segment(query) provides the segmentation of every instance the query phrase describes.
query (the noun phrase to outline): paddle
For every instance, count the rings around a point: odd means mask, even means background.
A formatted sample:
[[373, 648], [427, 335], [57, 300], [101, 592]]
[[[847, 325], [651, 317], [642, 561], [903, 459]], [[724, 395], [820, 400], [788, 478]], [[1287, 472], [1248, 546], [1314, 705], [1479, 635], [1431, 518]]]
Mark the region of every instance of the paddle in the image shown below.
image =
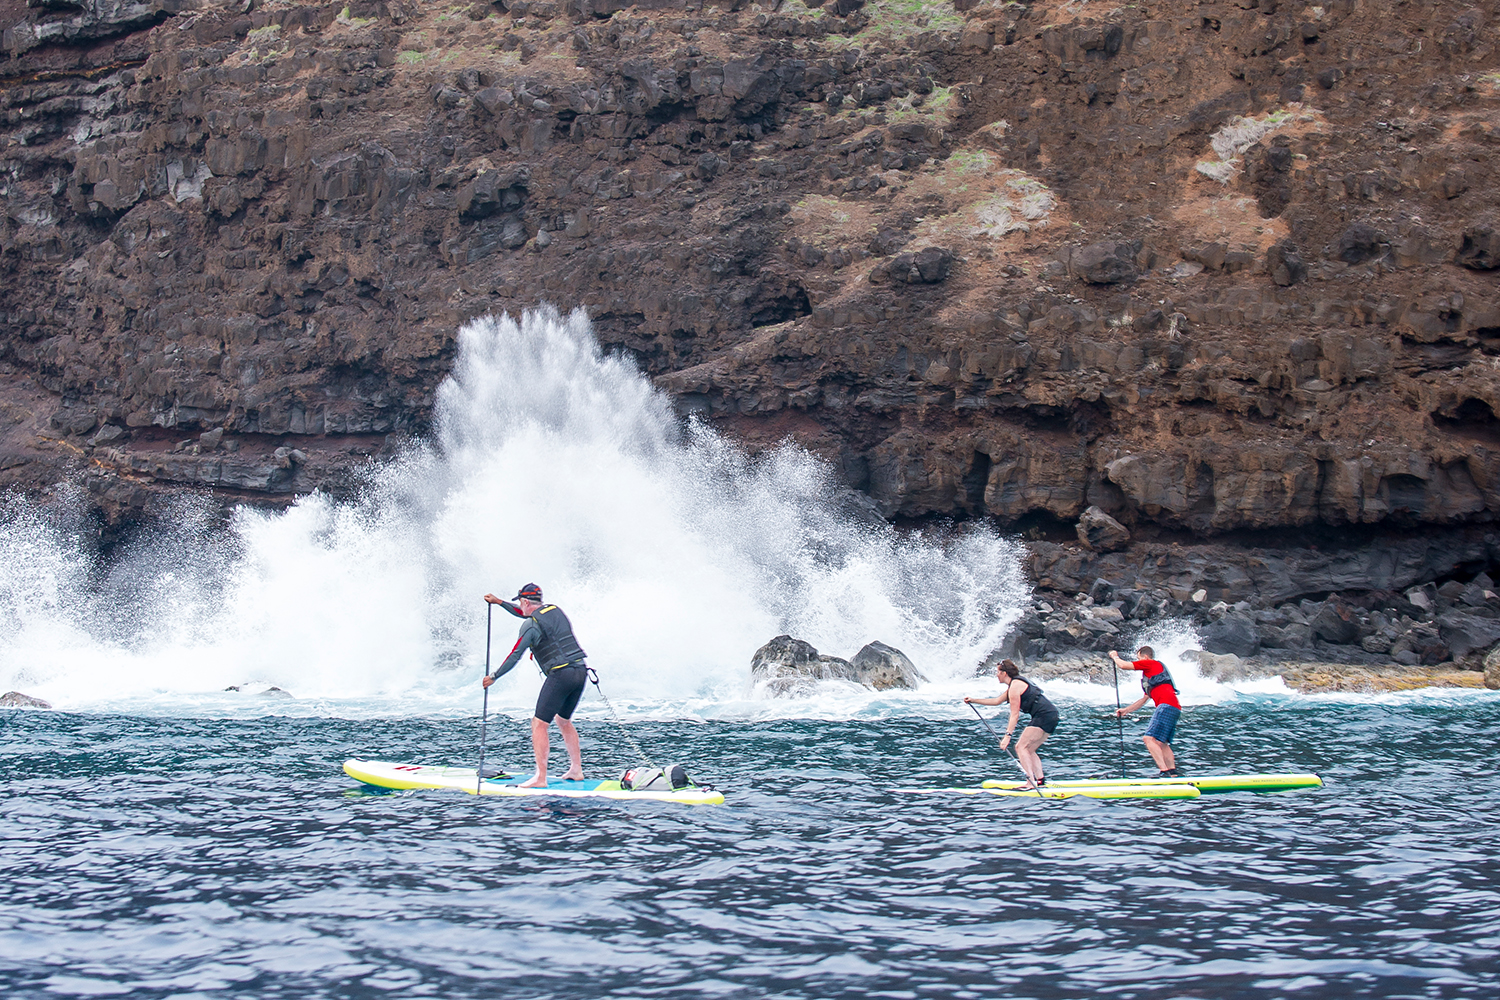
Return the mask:
[[[487, 731], [487, 712], [488, 686], [484, 690], [479, 762], [476, 774], [476, 795], [482, 794], [482, 783], [484, 776], [484, 761]], [[487, 602], [486, 647], [485, 674], [487, 678], [490, 671], [491, 637], [492, 614], [494, 605]]]
[[1125, 744], [1123, 734], [1123, 718], [1120, 714], [1121, 703], [1119, 689], [1118, 669], [1112, 656], [1111, 664], [1114, 675], [1114, 683], [1117, 705], [1116, 715], [1119, 734], [1119, 756], [1121, 779], [1126, 779], [1125, 762]]
[[1000, 736], [974, 704], [970, 702], [966, 702], [989, 731], [996, 738], [997, 742], [1021, 771], [1028, 787], [1037, 792], [1039, 798], [1045, 798], [1043, 792], [1021, 766], [1017, 757], [1010, 751], [1008, 747], [1004, 747]]

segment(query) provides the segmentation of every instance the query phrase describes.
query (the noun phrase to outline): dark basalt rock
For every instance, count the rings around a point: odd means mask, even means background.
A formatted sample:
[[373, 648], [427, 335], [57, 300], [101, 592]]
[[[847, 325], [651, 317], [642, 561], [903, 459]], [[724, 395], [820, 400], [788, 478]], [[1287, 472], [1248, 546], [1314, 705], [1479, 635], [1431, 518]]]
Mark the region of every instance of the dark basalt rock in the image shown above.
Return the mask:
[[900, 254], [893, 258], [887, 266], [887, 272], [893, 281], [909, 284], [936, 284], [945, 281], [950, 274], [954, 260], [953, 254], [944, 248], [929, 247], [914, 253]]
[[1461, 246], [1455, 260], [1464, 267], [1478, 271], [1489, 271], [1500, 267], [1500, 231], [1490, 225], [1482, 225], [1469, 228], [1464, 232]]
[[1267, 266], [1273, 279], [1278, 286], [1285, 287], [1301, 283], [1307, 279], [1308, 271], [1306, 263], [1298, 253], [1294, 245], [1287, 241], [1282, 241], [1273, 245], [1267, 253]]
[[1309, 623], [1313, 631], [1320, 639], [1333, 644], [1347, 644], [1355, 642], [1359, 637], [1359, 626], [1352, 608], [1331, 602], [1322, 607]]
[[914, 689], [926, 679], [907, 656], [898, 649], [878, 641], [874, 641], [861, 648], [849, 662], [860, 682], [878, 690], [897, 689]]
[[808, 642], [784, 635], [774, 638], [757, 650], [751, 661], [751, 681], [773, 696], [789, 696], [807, 693], [817, 682], [833, 680], [847, 681], [880, 690], [895, 688], [914, 688], [925, 679], [906, 656], [898, 650], [878, 641], [868, 644], [857, 653], [853, 661], [822, 654]]
[[1230, 613], [1200, 630], [1200, 640], [1204, 651], [1220, 654], [1233, 654], [1243, 659], [1260, 653], [1261, 639], [1255, 622], [1244, 614]]
[[1078, 523], [1077, 530], [1079, 541], [1089, 549], [1099, 552], [1115, 551], [1126, 547], [1130, 540], [1129, 530], [1096, 506], [1091, 506], [1085, 510]]
[[1141, 251], [1141, 241], [1108, 241], [1089, 245], [1073, 252], [1069, 258], [1068, 265], [1070, 272], [1081, 280], [1091, 284], [1104, 285], [1125, 283], [1135, 280], [1140, 274], [1135, 258]]
[[1385, 236], [1372, 225], [1362, 221], [1351, 225], [1340, 234], [1335, 247], [1335, 254], [1339, 260], [1352, 264], [1360, 264], [1379, 256], [1384, 252]]
[[782, 635], [774, 638], [758, 649], [751, 659], [751, 682], [762, 687], [773, 696], [784, 696], [807, 692], [816, 682], [830, 680], [853, 680], [853, 669], [848, 660], [820, 654], [811, 644], [787, 635]]
[[1439, 614], [1437, 619], [1441, 637], [1455, 657], [1464, 657], [1474, 652], [1486, 650], [1500, 642], [1500, 620], [1452, 611]]

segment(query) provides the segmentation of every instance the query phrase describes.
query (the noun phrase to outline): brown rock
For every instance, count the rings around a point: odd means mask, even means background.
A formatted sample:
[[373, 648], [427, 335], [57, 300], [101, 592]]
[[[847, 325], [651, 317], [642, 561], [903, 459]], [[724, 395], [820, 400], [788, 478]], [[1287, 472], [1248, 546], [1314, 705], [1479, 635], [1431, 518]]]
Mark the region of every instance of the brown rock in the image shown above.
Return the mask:
[[1500, 231], [1489, 225], [1472, 226], [1464, 232], [1463, 241], [1456, 258], [1458, 263], [1473, 270], [1486, 271], [1500, 268]]
[[890, 278], [894, 281], [909, 284], [936, 284], [944, 281], [949, 277], [955, 256], [945, 248], [929, 247], [914, 253], [899, 254], [892, 259], [887, 268]]
[[1088, 245], [1072, 253], [1068, 261], [1069, 270], [1081, 280], [1091, 284], [1102, 285], [1125, 283], [1135, 280], [1140, 275], [1135, 259], [1141, 248], [1139, 241], [1108, 241]]
[[[435, 5], [370, 2], [339, 21], [339, 5], [0, 3], [0, 176], [0, 470], [5, 488], [40, 489], [77, 477], [114, 524], [138, 514], [156, 493], [214, 488], [227, 504], [337, 486], [393, 435], [425, 434], [464, 319], [548, 301], [589, 310], [603, 347], [632, 357], [665, 392], [753, 450], [791, 437], [827, 458], [893, 517], [991, 517], [1002, 525], [1073, 523], [1095, 501], [1142, 535], [1185, 529], [1206, 540], [1245, 529], [1273, 531], [1304, 547], [1351, 525], [1432, 546], [1442, 566], [1471, 544], [1459, 529], [1500, 518], [1500, 426], [1474, 414], [1500, 397], [1492, 366], [1500, 320], [1490, 277], [1500, 256], [1484, 195], [1498, 186], [1492, 129], [1471, 114], [1483, 81], [1454, 75], [1491, 27], [1458, 13], [1430, 23], [1430, 5], [1355, 5], [1313, 23], [1244, 3], [1186, 20], [1015, 5], [974, 9], [964, 53], [942, 31], [881, 29], [881, 44], [848, 44], [870, 15], [844, 2], [841, 26], [729, 2], [686, 22], [678, 3], [595, 0], [573, 5], [516, 2], [508, 17], [452, 18]], [[1240, 150], [1238, 176], [1164, 184], [1193, 162], [1216, 163], [1232, 122], [1315, 85], [1321, 103]], [[1434, 40], [1345, 89], [1338, 60], [1391, 33]], [[1426, 583], [1419, 569], [1304, 548], [1275, 562]], [[1247, 549], [1235, 547], [1215, 591], [1275, 590], [1319, 575], [1300, 569], [1257, 575]], [[1203, 257], [1205, 273], [1182, 281], [1154, 267], [1148, 243]], [[1414, 126], [1388, 108], [1428, 108], [1432, 128]], [[1122, 119], [1121, 93], [1150, 119]]]
[[1080, 542], [1091, 550], [1101, 552], [1115, 551], [1126, 547], [1130, 541], [1129, 530], [1097, 506], [1090, 506], [1084, 512], [1077, 525], [1077, 532]]
[[9, 691], [0, 696], [0, 708], [25, 708], [52, 709], [51, 705], [44, 700], [15, 691]]

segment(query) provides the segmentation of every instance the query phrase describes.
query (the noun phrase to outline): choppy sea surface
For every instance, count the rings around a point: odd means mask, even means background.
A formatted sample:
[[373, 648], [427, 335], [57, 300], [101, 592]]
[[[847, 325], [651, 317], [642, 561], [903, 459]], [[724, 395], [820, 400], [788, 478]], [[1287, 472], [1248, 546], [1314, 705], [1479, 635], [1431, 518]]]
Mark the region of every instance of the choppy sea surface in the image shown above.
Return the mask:
[[[1316, 770], [1325, 788], [1270, 795], [1236, 793], [1180, 802], [1039, 801], [894, 792], [896, 787], [966, 785], [1014, 772], [975, 720], [948, 709], [867, 718], [626, 719], [629, 734], [657, 758], [683, 761], [727, 794], [722, 808], [552, 799], [481, 799], [449, 792], [374, 793], [340, 773], [346, 756], [461, 764], [475, 759], [478, 718], [222, 717], [9, 711], [0, 714], [0, 993], [7, 997], [257, 998], [922, 997], [1494, 997], [1500, 988], [1500, 792], [1500, 701], [1489, 695], [1424, 693], [1383, 699], [1242, 695], [1188, 709], [1178, 730], [1182, 767], [1195, 772]], [[1119, 729], [1103, 708], [1063, 699], [1064, 723], [1043, 752], [1053, 778], [1118, 774]], [[634, 762], [614, 722], [594, 709], [579, 716], [589, 771], [604, 777]], [[523, 722], [491, 716], [489, 760], [520, 767], [528, 760]], [[1140, 719], [1128, 720], [1123, 754], [1131, 774], [1147, 773]]]

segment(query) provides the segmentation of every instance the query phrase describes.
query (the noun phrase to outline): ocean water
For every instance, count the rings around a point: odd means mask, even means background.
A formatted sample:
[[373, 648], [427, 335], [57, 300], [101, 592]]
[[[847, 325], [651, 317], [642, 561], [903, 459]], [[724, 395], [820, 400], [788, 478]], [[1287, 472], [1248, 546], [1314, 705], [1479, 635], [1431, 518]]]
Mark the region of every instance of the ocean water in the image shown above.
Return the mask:
[[[1500, 699], [1430, 693], [1378, 699], [1246, 695], [1188, 709], [1178, 733], [1183, 766], [1196, 772], [1316, 770], [1325, 788], [1269, 795], [1234, 793], [1181, 802], [1040, 801], [893, 792], [896, 787], [966, 785], [1012, 772], [977, 722], [934, 700], [922, 713], [838, 719], [625, 719], [630, 734], [656, 758], [680, 760], [727, 794], [724, 807], [544, 799], [501, 800], [444, 792], [372, 793], [339, 772], [346, 755], [466, 764], [475, 758], [479, 718], [182, 717], [9, 711], [0, 716], [0, 824], [0, 990], [5, 996], [586, 998], [591, 997], [1494, 997], [1500, 989], [1500, 788], [1493, 757], [1500, 740]], [[1122, 744], [1106, 707], [1063, 699], [1064, 724], [1043, 752], [1053, 777], [1117, 774]], [[594, 698], [579, 717], [588, 769], [602, 776], [633, 762], [616, 726]], [[489, 760], [525, 766], [524, 723], [491, 719]], [[1146, 773], [1138, 720], [1126, 723], [1128, 771]]]
[[[1184, 691], [1179, 759], [1191, 771], [1319, 771], [1327, 788], [1268, 796], [1235, 794], [1182, 802], [1053, 802], [897, 792], [1015, 774], [960, 698], [997, 690], [974, 671], [1030, 600], [1018, 542], [980, 524], [895, 532], [795, 444], [751, 458], [706, 428], [682, 421], [632, 365], [599, 352], [585, 316], [546, 310], [465, 326], [453, 375], [438, 391], [434, 436], [369, 469], [357, 498], [304, 497], [283, 513], [240, 510], [224, 525], [211, 502], [182, 498], [112, 551], [95, 550], [82, 498], [0, 498], [0, 687], [46, 698], [57, 712], [0, 711], [0, 995], [22, 997], [1028, 997], [1495, 996], [1500, 927], [1496, 882], [1500, 697], [1479, 692], [1300, 698], [1273, 679], [1228, 686], [1200, 677], [1180, 655], [1197, 641], [1189, 628], [1162, 622], [1120, 640], [1154, 644]], [[340, 773], [347, 756], [463, 765], [476, 760], [487, 635], [496, 659], [511, 645], [515, 622], [479, 600], [536, 581], [572, 618], [610, 704], [591, 689], [577, 715], [591, 777], [614, 777], [633, 764], [632, 740], [726, 791], [723, 807], [373, 793]], [[876, 693], [832, 682], [797, 700], [771, 698], [749, 676], [753, 650], [784, 632], [845, 658], [873, 639], [904, 649], [927, 679], [917, 691]], [[1046, 681], [1065, 723], [1042, 754], [1057, 778], [1148, 772], [1140, 715], [1119, 728], [1107, 710], [1132, 690]], [[525, 663], [490, 690], [488, 761], [524, 770], [537, 673]]]

